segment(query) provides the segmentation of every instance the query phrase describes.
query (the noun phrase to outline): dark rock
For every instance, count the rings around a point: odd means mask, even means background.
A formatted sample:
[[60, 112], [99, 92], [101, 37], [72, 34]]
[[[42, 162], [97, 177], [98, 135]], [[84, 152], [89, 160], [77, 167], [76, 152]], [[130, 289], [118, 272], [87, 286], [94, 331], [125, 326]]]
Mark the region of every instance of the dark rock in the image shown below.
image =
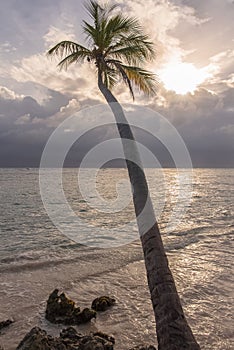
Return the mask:
[[102, 338], [113, 344], [115, 344], [115, 338], [112, 336], [110, 336], [102, 332], [99, 331], [92, 334], [95, 336], [97, 336]]
[[46, 317], [50, 322], [55, 323], [61, 323], [57, 321], [59, 318], [70, 317], [76, 309], [77, 309], [77, 312], [80, 312], [80, 308], [76, 308], [75, 309], [75, 304], [72, 300], [68, 299], [64, 293], [58, 294], [58, 289], [55, 289], [48, 298], [46, 312]]
[[77, 332], [73, 327], [70, 327], [66, 329], [61, 330], [60, 337], [65, 345], [66, 345], [68, 349], [79, 349], [80, 344], [80, 340], [83, 336], [82, 334], [78, 333]]
[[64, 293], [58, 294], [58, 288], [51, 293], [48, 299], [47, 303], [46, 314], [46, 319], [53, 323], [69, 325], [75, 325], [88, 322], [92, 319], [96, 317], [96, 311], [86, 308], [81, 312], [79, 307], [76, 307], [74, 301], [68, 298]]
[[24, 338], [17, 347], [16, 350], [67, 350], [72, 348], [68, 348], [64, 343], [63, 345], [62, 339], [58, 338], [54, 338], [48, 335], [47, 335], [46, 331], [42, 330], [38, 327], [34, 327]]
[[[101, 332], [97, 332], [89, 335], [84, 336], [76, 331], [73, 327], [70, 327], [61, 331], [59, 338], [55, 338], [49, 335], [43, 330], [38, 327], [34, 327], [24, 338], [20, 343], [16, 349], [17, 350], [113, 350], [114, 348], [115, 339], [113, 337]], [[149, 345], [151, 346], [138, 346], [131, 349], [132, 350], [156, 350], [155, 346]], [[4, 350], [1, 347], [0, 345], [0, 350]]]
[[[94, 335], [83, 336], [80, 334], [72, 327], [62, 330], [59, 338], [54, 338], [50, 336], [43, 330], [37, 327], [35, 327], [27, 334], [18, 346], [16, 350], [113, 350], [113, 338], [101, 332], [97, 332], [98, 335]], [[108, 340], [108, 339], [112, 339], [112, 342]]]
[[107, 310], [107, 309], [115, 304], [115, 299], [107, 296], [102, 296], [93, 300], [91, 308], [96, 311], [103, 311]]
[[84, 308], [86, 309], [83, 309], [83, 311], [75, 315], [74, 317], [76, 321], [76, 324], [86, 323], [90, 321], [92, 318], [96, 318], [96, 311], [93, 310], [88, 308]]
[[77, 342], [75, 341], [79, 341], [83, 336], [83, 335], [79, 333], [74, 329], [76, 328], [70, 327], [69, 328], [63, 329], [60, 333], [60, 338], [64, 339], [68, 339]]
[[4, 328], [5, 328], [12, 324], [14, 321], [10, 319], [6, 319], [8, 320], [2, 321], [0, 323], [0, 331]]
[[110, 349], [109, 348], [109, 347], [104, 346], [102, 343], [97, 340], [93, 340], [85, 344], [84, 348], [82, 349], [85, 350], [112, 350]]
[[85, 350], [104, 350], [104, 345], [102, 343], [95, 339], [92, 339], [88, 340], [88, 341], [81, 345], [80, 349]]
[[129, 349], [130, 350], [157, 350], [154, 346], [150, 345], [146, 346], [142, 345], [138, 346], [137, 346], [133, 348]]
[[99, 336], [89, 335], [90, 336], [85, 336], [81, 338], [80, 343], [79, 349], [82, 350], [113, 350], [113, 343], [108, 341], [104, 338]]

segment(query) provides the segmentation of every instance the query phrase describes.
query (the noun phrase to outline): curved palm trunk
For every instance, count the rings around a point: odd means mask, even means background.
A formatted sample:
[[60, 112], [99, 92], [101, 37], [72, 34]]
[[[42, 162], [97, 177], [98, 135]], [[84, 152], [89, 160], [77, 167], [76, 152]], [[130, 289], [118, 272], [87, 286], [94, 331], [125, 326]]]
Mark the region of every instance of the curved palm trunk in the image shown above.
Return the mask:
[[[110, 106], [115, 117], [118, 129], [122, 142], [128, 170], [129, 175], [133, 190], [133, 199], [138, 227], [143, 249], [149, 288], [156, 321], [156, 328], [159, 350], [196, 350], [200, 349], [185, 318], [172, 274], [169, 268], [167, 259], [159, 230], [155, 216], [151, 200], [149, 196], [147, 183], [143, 169], [140, 165], [140, 158], [133, 134], [121, 106], [113, 95], [103, 82], [101, 73], [99, 70], [98, 79], [98, 86]], [[152, 223], [152, 227], [146, 231], [145, 228], [148, 222]], [[125, 139], [134, 141], [129, 143]], [[134, 162], [128, 160], [134, 158]], [[143, 215], [140, 214], [144, 211]]]

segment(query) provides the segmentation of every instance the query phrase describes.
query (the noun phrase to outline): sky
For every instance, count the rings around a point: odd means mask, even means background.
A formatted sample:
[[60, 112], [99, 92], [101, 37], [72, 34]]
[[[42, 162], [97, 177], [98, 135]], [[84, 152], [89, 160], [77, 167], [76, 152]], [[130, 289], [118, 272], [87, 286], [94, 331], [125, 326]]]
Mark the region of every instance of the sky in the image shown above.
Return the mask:
[[[234, 135], [234, 0], [145, 0], [119, 0], [111, 1], [120, 5], [122, 13], [137, 17], [146, 32], [155, 45], [156, 57], [152, 62], [147, 63], [145, 67], [157, 75], [158, 83], [156, 95], [149, 98], [136, 92], [136, 104], [146, 106], [166, 117], [182, 136], [191, 156], [194, 167], [233, 167]], [[84, 2], [77, 0], [9, 0], [1, 2], [0, 21], [1, 25], [0, 36], [0, 167], [31, 167], [39, 165], [42, 152], [49, 137], [57, 126], [67, 118], [78, 111], [105, 102], [97, 87], [95, 67], [90, 66], [89, 62], [71, 67], [66, 71], [58, 71], [57, 61], [48, 58], [45, 53], [57, 42], [68, 39], [85, 44], [81, 26], [83, 19], [89, 20], [84, 8]], [[71, 157], [71, 165], [85, 154], [85, 149], [91, 147], [94, 134], [91, 134]], [[122, 84], [113, 91], [121, 103], [132, 103], [128, 90]], [[99, 128], [95, 133], [95, 138], [101, 140], [104, 131]]]

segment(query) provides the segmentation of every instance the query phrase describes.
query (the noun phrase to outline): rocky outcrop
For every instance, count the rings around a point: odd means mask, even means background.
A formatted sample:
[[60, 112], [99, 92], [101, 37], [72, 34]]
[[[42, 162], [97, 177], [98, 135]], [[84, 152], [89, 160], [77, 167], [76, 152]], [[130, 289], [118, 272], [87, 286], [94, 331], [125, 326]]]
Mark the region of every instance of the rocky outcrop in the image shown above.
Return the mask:
[[93, 300], [91, 307], [93, 310], [98, 311], [103, 311], [107, 310], [107, 309], [115, 304], [116, 300], [113, 298], [106, 296], [102, 296]]
[[[59, 337], [53, 337], [49, 335], [43, 330], [38, 327], [34, 327], [24, 338], [17, 347], [16, 350], [114, 350], [115, 338], [102, 332], [91, 333], [90, 335], [83, 335], [77, 332], [75, 328], [71, 327], [62, 330]], [[157, 350], [154, 346], [151, 345], [147, 346], [139, 346], [129, 349], [132, 350]]]
[[65, 329], [60, 333], [60, 337], [54, 338], [50, 336], [43, 330], [37, 327], [35, 327], [27, 334], [15, 350], [113, 350], [114, 338], [100, 332], [84, 336], [80, 334], [72, 327]]
[[68, 348], [64, 343], [63, 345], [62, 339], [58, 338], [54, 338], [51, 336], [47, 335], [46, 331], [43, 330], [38, 327], [34, 327], [24, 338], [17, 347], [16, 350], [69, 350], [73, 348]]
[[156, 350], [156, 348], [154, 346], [150, 345], [146, 346], [142, 345], [141, 346], [137, 346], [133, 348], [129, 349], [130, 350]]
[[97, 336], [104, 339], [109, 342], [113, 344], [115, 344], [115, 338], [112, 336], [110, 336], [102, 332], [99, 331], [92, 334], [95, 336]]
[[[8, 319], [4, 321], [1, 321], [0, 324], [0, 333], [1, 331], [1, 330], [7, 327], [13, 323], [14, 321], [12, 319]], [[1, 347], [0, 349], [1, 350]]]
[[[87, 335], [83, 335], [77, 332], [73, 326], [62, 330], [59, 337], [53, 337], [47, 334], [47, 332], [38, 327], [34, 327], [24, 338], [15, 350], [114, 350], [115, 338], [100, 331]], [[70, 299], [63, 293], [59, 294], [58, 288], [50, 294], [47, 302], [46, 313], [46, 317], [50, 322], [58, 324], [74, 325], [78, 325], [89, 321], [96, 316], [96, 311], [105, 311], [115, 303], [115, 299], [105, 296], [100, 297], [95, 299], [92, 304], [92, 309], [86, 308], [81, 311], [80, 308], [75, 305], [75, 302]], [[138, 346], [131, 349], [132, 350], [157, 350], [152, 346]], [[12, 322], [5, 322], [1, 324], [9, 325]]]
[[46, 319], [53, 323], [68, 325], [77, 325], [83, 323], [89, 322], [91, 319], [96, 317], [96, 313], [93, 309], [86, 308], [81, 311], [80, 308], [75, 306], [75, 302], [70, 299], [63, 293], [59, 294], [58, 289], [55, 289], [48, 298], [46, 310]]

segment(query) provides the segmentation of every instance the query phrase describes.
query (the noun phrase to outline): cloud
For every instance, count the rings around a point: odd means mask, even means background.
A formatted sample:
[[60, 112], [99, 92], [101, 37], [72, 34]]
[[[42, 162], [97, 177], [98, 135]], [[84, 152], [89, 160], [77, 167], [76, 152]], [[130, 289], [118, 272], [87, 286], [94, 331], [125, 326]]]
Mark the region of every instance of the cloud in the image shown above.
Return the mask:
[[0, 130], [3, 131], [3, 124], [7, 125], [10, 128], [12, 128], [14, 124], [26, 124], [33, 121], [35, 118], [45, 120], [59, 111], [61, 107], [69, 103], [69, 99], [68, 99], [59, 93], [51, 90], [47, 90], [48, 94], [46, 100], [43, 100], [41, 104], [33, 98], [29, 96], [20, 95], [13, 91], [5, 87], [0, 87], [0, 95], [1, 117], [1, 124]]
[[221, 127], [220, 130], [222, 132], [227, 135], [231, 135], [229, 136], [234, 137], [234, 123], [232, 124], [226, 125]]
[[4, 43], [0, 44], [0, 56], [3, 53], [7, 53], [7, 54], [13, 51], [16, 51], [16, 48], [15, 47], [11, 45], [9, 41], [5, 41]]
[[[74, 96], [83, 99], [90, 95], [97, 96], [97, 85], [96, 68], [87, 62], [83, 64], [75, 65], [70, 66], [67, 70], [59, 70], [57, 66], [59, 59], [46, 56], [47, 51], [43, 51], [43, 52], [24, 57], [16, 63], [15, 63], [8, 68], [8, 75], [10, 72], [10, 77], [16, 81], [23, 83], [32, 82], [62, 93], [69, 96]], [[66, 40], [75, 40], [75, 36], [73, 32], [73, 27], [71, 24], [66, 32], [54, 26], [50, 26], [47, 32], [44, 36], [44, 44], [47, 48], [47, 49], [59, 41]]]
[[143, 26], [148, 33], [151, 39], [156, 43], [157, 57], [157, 65], [159, 66], [166, 61], [170, 61], [171, 59], [180, 61], [190, 50], [185, 50], [182, 46], [181, 40], [174, 33], [175, 29], [182, 23], [184, 26], [185, 22], [191, 29], [204, 23], [209, 19], [198, 17], [194, 8], [183, 4], [179, 6], [172, 1], [163, 0], [159, 1], [151, 0], [147, 0], [147, 5], [150, 10], [145, 12], [145, 3], [139, 0], [121, 0], [121, 3], [127, 5], [130, 9], [130, 14], [139, 18]]
[[44, 88], [46, 92], [44, 90], [43, 97], [40, 103], [35, 99], [30, 96], [19, 94], [1, 85], [0, 90], [0, 131], [0, 166], [39, 166], [42, 151], [48, 139], [55, 127], [65, 119], [69, 117], [85, 106], [96, 105], [98, 101], [94, 99], [84, 99], [80, 102], [75, 98], [70, 99], [64, 95], [54, 90]]
[[69, 26], [64, 34], [64, 31], [54, 26], [50, 26], [48, 32], [43, 36], [45, 43], [46, 47], [49, 48], [54, 45], [61, 41], [66, 40], [75, 41], [76, 39], [76, 37], [74, 33], [74, 29], [72, 25]]
[[26, 124], [31, 120], [30, 115], [29, 113], [26, 114], [20, 117], [16, 120], [15, 124], [18, 125]]
[[27, 82], [29, 81], [40, 84], [50, 89], [58, 91], [64, 94], [76, 96], [82, 93], [85, 95], [90, 91], [96, 87], [95, 70], [90, 68], [89, 63], [81, 65], [77, 68], [75, 65], [66, 71], [64, 70], [60, 71], [57, 67], [58, 60], [49, 58], [44, 54], [38, 54], [22, 59], [18, 64], [11, 67], [10, 72], [11, 77], [18, 82]]
[[0, 98], [1, 98], [5, 100], [13, 100], [17, 98], [21, 98], [22, 100], [23, 96], [22, 94], [21, 96], [17, 94], [13, 91], [7, 88], [8, 87], [0, 86]]
[[[234, 108], [233, 104], [234, 88], [226, 88], [226, 90], [219, 94], [215, 94], [204, 89], [199, 89], [193, 94], [188, 94], [185, 96], [178, 95], [173, 92], [169, 92], [162, 88], [160, 94], [162, 104], [159, 108], [158, 100], [153, 102], [150, 107], [163, 115], [173, 123], [183, 138], [191, 154], [194, 166], [203, 167], [234, 166], [233, 155], [234, 150], [233, 135], [233, 116]], [[233, 109], [231, 111], [231, 105]]]

